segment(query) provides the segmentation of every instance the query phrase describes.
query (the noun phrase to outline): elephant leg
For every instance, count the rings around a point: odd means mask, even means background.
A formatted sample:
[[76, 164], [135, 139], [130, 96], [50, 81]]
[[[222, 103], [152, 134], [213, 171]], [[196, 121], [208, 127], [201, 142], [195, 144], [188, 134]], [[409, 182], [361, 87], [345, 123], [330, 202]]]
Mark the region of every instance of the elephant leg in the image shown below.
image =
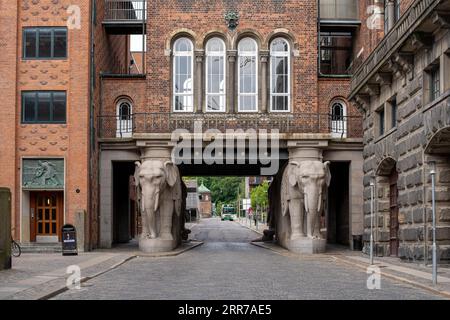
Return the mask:
[[289, 202], [289, 208], [291, 223], [291, 240], [292, 240], [304, 237], [303, 226], [303, 217], [304, 211], [302, 207], [302, 204], [300, 199], [291, 199]]
[[164, 208], [161, 208], [160, 212], [161, 216], [161, 238], [167, 240], [173, 240], [172, 229], [173, 217], [174, 209], [174, 205], [173, 201], [171, 201], [167, 200], [168, 203], [164, 205]]

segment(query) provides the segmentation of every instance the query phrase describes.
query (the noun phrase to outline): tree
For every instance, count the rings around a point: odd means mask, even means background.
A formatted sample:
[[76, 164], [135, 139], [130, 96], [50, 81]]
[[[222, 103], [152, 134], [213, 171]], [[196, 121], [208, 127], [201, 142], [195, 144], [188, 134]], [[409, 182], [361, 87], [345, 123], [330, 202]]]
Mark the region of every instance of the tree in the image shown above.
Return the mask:
[[268, 195], [269, 183], [268, 181], [264, 181], [263, 183], [255, 188], [251, 191], [251, 204], [253, 208], [266, 208], [268, 204]]

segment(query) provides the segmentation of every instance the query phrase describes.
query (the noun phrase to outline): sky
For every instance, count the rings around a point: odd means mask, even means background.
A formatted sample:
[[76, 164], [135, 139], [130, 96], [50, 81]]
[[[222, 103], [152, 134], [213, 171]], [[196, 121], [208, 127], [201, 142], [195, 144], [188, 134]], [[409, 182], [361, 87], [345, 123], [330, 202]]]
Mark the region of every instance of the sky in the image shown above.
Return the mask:
[[131, 41], [130, 48], [131, 46], [131, 51], [142, 51], [142, 35], [131, 35]]

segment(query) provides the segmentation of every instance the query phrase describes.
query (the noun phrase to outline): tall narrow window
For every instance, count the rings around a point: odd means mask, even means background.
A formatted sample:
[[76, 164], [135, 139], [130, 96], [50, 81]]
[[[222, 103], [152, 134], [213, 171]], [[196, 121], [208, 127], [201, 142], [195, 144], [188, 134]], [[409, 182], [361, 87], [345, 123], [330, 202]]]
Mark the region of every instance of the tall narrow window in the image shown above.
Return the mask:
[[431, 71], [431, 75], [430, 80], [431, 81], [430, 85], [431, 101], [433, 101], [439, 97], [440, 95], [440, 70], [439, 66], [437, 66]]
[[331, 133], [333, 137], [340, 138], [347, 138], [347, 122], [346, 105], [343, 101], [339, 100], [335, 100], [331, 106]]
[[258, 112], [258, 63], [257, 59], [258, 55], [258, 47], [256, 41], [250, 38], [244, 38], [239, 42], [238, 49], [238, 66], [239, 70], [238, 77], [238, 108], [240, 112]]
[[271, 82], [270, 86], [271, 88], [271, 111], [290, 111], [290, 48], [288, 43], [285, 39], [279, 38], [273, 41], [270, 48], [271, 62], [271, 76], [270, 74]]
[[127, 99], [123, 99], [118, 102], [117, 107], [117, 128], [116, 137], [131, 137], [133, 132], [132, 115], [132, 105]]
[[175, 112], [193, 112], [193, 44], [188, 38], [179, 38], [174, 44], [173, 71], [173, 107]]
[[226, 60], [225, 43], [220, 38], [214, 38], [209, 40], [206, 46], [206, 110], [209, 112], [224, 112], [226, 108], [226, 91], [225, 76]]

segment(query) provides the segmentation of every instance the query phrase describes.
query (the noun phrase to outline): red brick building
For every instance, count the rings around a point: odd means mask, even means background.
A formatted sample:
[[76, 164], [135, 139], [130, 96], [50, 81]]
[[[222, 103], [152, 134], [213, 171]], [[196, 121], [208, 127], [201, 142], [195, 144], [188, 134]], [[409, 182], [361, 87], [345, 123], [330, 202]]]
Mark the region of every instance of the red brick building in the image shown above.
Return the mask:
[[[360, 113], [347, 99], [352, 71], [373, 49], [383, 34], [384, 1], [334, 1], [261, 0], [183, 1], [172, 0], [138, 1], [102, 0], [90, 1], [42, 0], [38, 1], [1, 1], [0, 17], [10, 32], [1, 34], [0, 83], [4, 95], [4, 110], [0, 125], [3, 144], [0, 165], [0, 185], [12, 189], [14, 208], [14, 237], [23, 243], [58, 242], [60, 227], [66, 223], [75, 224], [84, 238], [81, 244], [87, 249], [110, 246], [130, 239], [132, 201], [129, 197], [135, 160], [170, 151], [171, 132], [176, 129], [192, 130], [194, 121], [201, 120], [205, 129], [278, 129], [280, 133], [280, 161], [282, 166], [299, 151], [332, 163], [333, 182], [328, 221], [329, 241], [350, 245], [352, 236], [363, 234], [362, 191], [362, 121]], [[180, 165], [181, 174], [259, 175], [260, 166], [248, 164], [226, 166]], [[145, 60], [130, 53], [130, 34], [145, 34], [146, 47]], [[381, 25], [367, 24], [369, 19], [379, 20]], [[401, 9], [408, 8], [408, 1], [401, 1]]]

